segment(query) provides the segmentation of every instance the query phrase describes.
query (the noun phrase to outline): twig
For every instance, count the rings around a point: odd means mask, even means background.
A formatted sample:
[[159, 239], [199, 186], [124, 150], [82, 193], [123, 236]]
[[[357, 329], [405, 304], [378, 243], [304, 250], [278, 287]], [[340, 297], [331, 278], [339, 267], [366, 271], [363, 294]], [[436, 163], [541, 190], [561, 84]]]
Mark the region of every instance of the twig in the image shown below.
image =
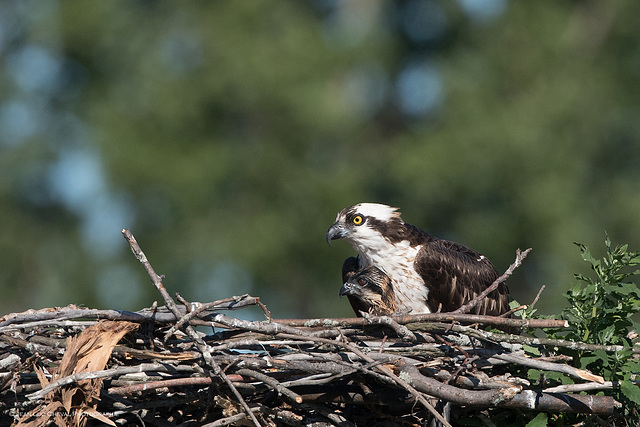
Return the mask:
[[413, 332], [409, 330], [406, 326], [402, 325], [395, 321], [392, 317], [386, 316], [372, 316], [370, 317], [364, 317], [364, 323], [372, 325], [382, 325], [387, 326], [393, 330], [399, 338], [400, 338], [404, 341], [417, 342], [417, 338]]
[[187, 386], [198, 385], [207, 386], [212, 383], [212, 377], [193, 377], [191, 378], [181, 378], [144, 382], [143, 383], [120, 387], [114, 387], [108, 390], [108, 395], [122, 395], [153, 390], [160, 388], [180, 386]]
[[468, 313], [490, 293], [493, 291], [510, 276], [517, 267], [519, 267], [524, 259], [531, 250], [531, 248], [529, 248], [524, 251], [516, 250], [516, 258], [513, 264], [487, 288], [472, 300], [452, 312], [455, 313]]
[[241, 369], [236, 372], [237, 374], [254, 378], [262, 382], [280, 394], [281, 394], [288, 398], [293, 403], [301, 404], [303, 401], [302, 397], [281, 384], [280, 382], [269, 376], [253, 370], [249, 369]]
[[526, 305], [519, 305], [521, 306], [515, 307], [506, 312], [499, 315], [499, 317], [508, 317], [512, 314], [518, 311], [523, 310], [525, 310], [529, 307]]
[[[14, 331], [13, 336], [6, 334], [0, 334], [0, 340], [22, 348], [28, 349], [37, 353], [51, 356], [62, 355], [67, 346], [67, 341], [64, 339], [59, 339], [35, 335], [30, 335]], [[132, 348], [122, 345], [116, 345], [111, 352], [116, 355], [124, 355], [141, 359], [181, 360], [191, 360], [201, 357], [200, 353], [188, 351], [183, 351], [179, 353], [160, 352], [149, 350]]]
[[532, 303], [528, 306], [532, 309], [538, 301], [542, 293], [546, 286], [547, 285], [542, 285]]
[[610, 396], [570, 394], [537, 392], [532, 390], [524, 390], [515, 396], [511, 400], [502, 402], [496, 406], [508, 408], [532, 410], [559, 413], [567, 412], [572, 413], [584, 413], [606, 415], [613, 415], [622, 405]]
[[199, 305], [198, 307], [193, 309], [180, 318], [165, 334], [164, 338], [166, 340], [178, 330], [180, 329], [192, 319], [207, 310], [216, 309], [224, 305], [229, 309], [233, 309], [233, 303], [237, 303], [248, 298], [253, 299], [252, 304], [261, 304], [258, 298], [251, 297], [248, 294], [232, 297], [204, 304], [196, 303], [190, 305]]
[[240, 349], [245, 350], [268, 351], [270, 347], [276, 347], [296, 345], [297, 346], [314, 345], [313, 341], [304, 342], [293, 340], [269, 339], [245, 338], [240, 339], [229, 339], [222, 342], [216, 342], [211, 344], [212, 350], [216, 351], [227, 350], [236, 350]]
[[79, 327], [83, 327], [90, 326], [96, 323], [96, 321], [85, 321], [63, 320], [50, 320], [46, 321], [39, 321], [33, 322], [17, 325], [10, 325], [0, 329], [0, 333], [5, 333], [17, 330], [30, 329], [38, 327], [56, 327], [60, 328]]
[[174, 301], [167, 291], [162, 282], [163, 277], [157, 274], [153, 268], [131, 232], [127, 229], [123, 229], [122, 234], [129, 244], [134, 255], [142, 265], [154, 286], [164, 299], [166, 305], [169, 309], [176, 317], [180, 317], [180, 313]]
[[514, 354], [509, 354], [504, 353], [500, 354], [497, 354], [491, 357], [502, 360], [521, 365], [543, 370], [559, 372], [571, 376], [585, 380], [595, 382], [602, 384], [605, 382], [601, 376], [593, 374], [585, 370], [575, 368], [569, 365], [538, 360], [528, 357], [521, 356]]
[[108, 310], [86, 309], [79, 308], [74, 305], [62, 308], [47, 309], [36, 311], [32, 311], [21, 313], [13, 313], [3, 316], [4, 321], [0, 325], [0, 332], [7, 332], [14, 329], [9, 328], [10, 324], [23, 323], [21, 327], [25, 327], [24, 322], [31, 323], [52, 320], [63, 320], [83, 318], [103, 319], [114, 320], [123, 320], [133, 322], [142, 322], [149, 321], [149, 318], [139, 313], [117, 310]]
[[191, 304], [177, 292], [175, 294], [176, 299], [186, 308], [188, 314], [189, 313], [193, 310], [192, 309]]
[[45, 387], [38, 391], [25, 396], [32, 401], [43, 398], [49, 393], [63, 386], [76, 383], [81, 380], [103, 378], [108, 378], [128, 374], [152, 371], [161, 372], [184, 372], [191, 373], [195, 371], [192, 367], [179, 365], [175, 366], [164, 364], [141, 364], [136, 366], [126, 367], [120, 367], [98, 371], [78, 373], [61, 378], [49, 384]]
[[256, 301], [257, 305], [263, 310], [265, 317], [267, 321], [272, 321], [271, 313], [270, 312], [264, 303], [261, 302], [259, 298]]
[[293, 335], [306, 337], [308, 338], [311, 334], [306, 333], [306, 332], [295, 327], [281, 324], [277, 322], [257, 321], [251, 321], [234, 318], [229, 317], [223, 314], [218, 314], [213, 317], [212, 322], [221, 324], [227, 327], [233, 328], [237, 328], [269, 335], [276, 335], [282, 333], [287, 333]]
[[596, 390], [605, 390], [614, 388], [620, 386], [619, 382], [606, 381], [602, 383], [594, 382], [574, 384], [569, 384], [552, 387], [543, 390], [546, 393], [557, 393], [576, 392], [580, 392]]
[[425, 323], [415, 327], [415, 329], [433, 332], [443, 332], [448, 328], [453, 332], [461, 333], [479, 339], [494, 343], [506, 343], [525, 344], [533, 346], [546, 346], [559, 347], [583, 351], [595, 351], [616, 352], [628, 350], [635, 354], [640, 354], [640, 348], [636, 347], [627, 347], [620, 345], [603, 345], [591, 344], [560, 339], [541, 338], [510, 334], [506, 334], [491, 332], [459, 325], [452, 326], [434, 323]]
[[[230, 389], [256, 427], [260, 427], [260, 424], [248, 405], [226, 374], [221, 369], [211, 355], [207, 345], [191, 326], [187, 326], [185, 330], [190, 337], [202, 353], [206, 363], [212, 368], [214, 374], [220, 376]], [[157, 274], [153, 268], [132, 234], [129, 230], [123, 228], [122, 233], [128, 242], [136, 258], [140, 261], [155, 287], [159, 291], [163, 298], [166, 305], [176, 317], [180, 317], [180, 313], [175, 303], [167, 291], [162, 283], [162, 277]]]
[[[550, 319], [525, 319], [503, 318], [493, 316], [462, 313], [426, 313], [424, 314], [393, 316], [387, 316], [391, 319], [401, 325], [425, 322], [454, 322], [470, 324], [476, 323], [485, 325], [524, 328], [566, 328], [570, 326], [566, 320]], [[360, 327], [372, 323], [375, 318], [373, 316], [368, 319], [362, 318], [338, 318], [304, 319], [274, 319], [273, 322], [285, 325], [300, 327], [322, 327], [326, 328], [347, 327]]]
[[[116, 310], [85, 309], [74, 306], [21, 313], [14, 313], [4, 316], [5, 321], [0, 324], [0, 333], [51, 325], [68, 326], [87, 326], [96, 322], [84, 321], [70, 322], [71, 319], [122, 320], [137, 323], [145, 323], [152, 322], [164, 324], [175, 322], [181, 319], [188, 312], [184, 306], [180, 305], [176, 307], [181, 315], [177, 317], [165, 307], [158, 307], [154, 309], [145, 309], [135, 312]], [[233, 297], [206, 304], [205, 310], [231, 310], [257, 304], [258, 298], [247, 295]], [[201, 303], [193, 302], [191, 306], [203, 305]]]

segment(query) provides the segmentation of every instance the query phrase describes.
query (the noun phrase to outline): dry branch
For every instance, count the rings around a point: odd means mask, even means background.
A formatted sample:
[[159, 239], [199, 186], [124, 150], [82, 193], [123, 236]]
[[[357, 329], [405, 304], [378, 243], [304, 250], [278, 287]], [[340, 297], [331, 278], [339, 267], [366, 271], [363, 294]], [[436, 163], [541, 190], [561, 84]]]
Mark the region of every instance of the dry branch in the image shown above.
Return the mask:
[[[209, 351], [208, 347], [196, 332], [192, 326], [188, 325], [185, 330], [201, 352], [205, 361], [212, 369], [213, 374], [219, 376], [227, 385], [243, 408], [245, 412], [256, 426], [260, 427], [260, 424], [249, 407], [226, 374], [211, 355]], [[151, 265], [132, 234], [129, 230], [123, 229], [122, 233], [124, 237], [128, 242], [133, 253], [143, 266], [155, 287], [160, 293], [165, 301], [165, 303], [170, 310], [176, 317], [180, 317], [180, 311], [162, 283], [162, 277], [157, 274]]]
[[569, 326], [567, 320], [549, 319], [518, 319], [504, 318], [493, 316], [458, 313], [428, 313], [423, 314], [396, 316], [384, 316], [380, 318], [373, 317], [367, 318], [331, 318], [309, 319], [277, 319], [272, 321], [284, 325], [300, 327], [300, 326], [311, 327], [361, 327], [371, 324], [376, 323], [385, 324], [384, 318], [387, 318], [401, 325], [413, 324], [423, 322], [455, 322], [469, 324], [478, 324], [499, 327], [532, 328], [566, 328]]

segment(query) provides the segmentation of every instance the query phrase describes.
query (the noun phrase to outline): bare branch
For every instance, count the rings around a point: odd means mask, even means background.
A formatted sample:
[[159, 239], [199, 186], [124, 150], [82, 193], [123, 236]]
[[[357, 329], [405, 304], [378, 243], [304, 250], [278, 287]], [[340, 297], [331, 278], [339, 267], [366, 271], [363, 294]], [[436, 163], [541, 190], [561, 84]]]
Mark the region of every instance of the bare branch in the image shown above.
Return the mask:
[[[195, 342], [199, 350], [201, 351], [206, 362], [212, 369], [214, 374], [220, 376], [230, 389], [238, 401], [244, 409], [245, 413], [250, 417], [255, 426], [260, 427], [260, 424], [255, 416], [241, 395], [231, 381], [213, 358], [206, 344], [193, 328], [190, 324], [185, 329], [190, 338]], [[132, 234], [129, 230], [123, 229], [122, 234], [129, 243], [132, 251], [138, 260], [140, 261], [155, 287], [161, 294], [167, 306], [176, 317], [180, 317], [180, 311], [162, 283], [162, 277], [157, 274], [151, 265]]]
[[192, 319], [197, 317], [202, 313], [208, 310], [220, 309], [220, 307], [226, 307], [229, 309], [233, 309], [237, 307], [244, 307], [251, 304], [256, 304], [261, 305], [258, 298], [251, 297], [247, 294], [240, 296], [236, 296], [204, 304], [198, 303], [190, 304], [198, 307], [193, 309], [180, 318], [177, 323], [170, 328], [165, 334], [165, 340], [181, 328]]
[[262, 382], [267, 385], [274, 390], [283, 395], [287, 397], [292, 403], [301, 404], [303, 401], [301, 397], [296, 393], [293, 392], [279, 382], [273, 378], [259, 372], [249, 369], [239, 369], [236, 373], [240, 375], [254, 378]]
[[532, 308], [533, 308], [538, 301], [540, 297], [546, 286], [547, 285], [542, 285], [529, 307]]
[[[487, 325], [504, 327], [527, 328], [567, 328], [569, 325], [566, 320], [550, 319], [519, 319], [503, 318], [494, 316], [459, 313], [427, 313], [423, 314], [396, 316], [386, 316], [401, 325], [425, 322], [455, 322], [459, 323]], [[285, 325], [300, 327], [361, 327], [374, 322], [375, 316], [367, 319], [363, 318], [335, 318], [313, 319], [274, 319], [273, 322]], [[382, 321], [375, 321], [381, 323], [385, 323]]]
[[38, 391], [25, 396], [30, 400], [36, 400], [41, 399], [49, 393], [63, 386], [76, 383], [83, 380], [102, 378], [110, 378], [126, 374], [152, 371], [161, 372], [194, 372], [193, 368], [185, 366], [172, 366], [164, 364], [157, 364], [142, 364], [137, 366], [127, 367], [121, 367], [99, 371], [78, 373], [61, 378]]
[[582, 383], [574, 384], [569, 384], [546, 388], [544, 391], [546, 393], [564, 393], [571, 392], [571, 393], [588, 391], [599, 390], [609, 390], [619, 386], [619, 382], [606, 381], [601, 383], [597, 382]]

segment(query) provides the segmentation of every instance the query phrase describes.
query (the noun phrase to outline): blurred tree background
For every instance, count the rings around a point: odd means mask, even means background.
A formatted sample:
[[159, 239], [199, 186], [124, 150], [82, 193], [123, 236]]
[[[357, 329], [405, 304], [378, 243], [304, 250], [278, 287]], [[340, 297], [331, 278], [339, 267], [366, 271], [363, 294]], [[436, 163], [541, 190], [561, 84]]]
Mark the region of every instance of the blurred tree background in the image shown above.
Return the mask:
[[0, 276], [2, 313], [74, 303], [99, 308], [140, 309], [159, 299], [119, 231], [130, 227], [171, 293], [177, 291], [190, 300], [208, 301], [245, 293], [261, 297], [276, 317], [350, 315], [349, 304], [338, 298], [342, 260], [354, 252], [345, 241], [327, 247], [324, 234], [341, 208], [366, 200], [400, 206], [404, 219], [435, 235], [469, 245], [487, 255], [501, 272], [513, 261], [516, 247], [534, 250], [509, 283], [514, 298], [529, 303], [542, 284], [548, 285], [538, 307], [546, 313], [561, 309], [561, 295], [574, 281], [572, 274], [586, 269], [573, 242], [586, 243], [599, 255], [606, 230], [614, 242], [640, 246], [640, 34], [637, 30], [638, 2], [573, 1], [548, 3], [499, 0], [406, 0], [213, 1], [205, 2], [133, 1], [88, 2], [11, 0], [0, 3]]

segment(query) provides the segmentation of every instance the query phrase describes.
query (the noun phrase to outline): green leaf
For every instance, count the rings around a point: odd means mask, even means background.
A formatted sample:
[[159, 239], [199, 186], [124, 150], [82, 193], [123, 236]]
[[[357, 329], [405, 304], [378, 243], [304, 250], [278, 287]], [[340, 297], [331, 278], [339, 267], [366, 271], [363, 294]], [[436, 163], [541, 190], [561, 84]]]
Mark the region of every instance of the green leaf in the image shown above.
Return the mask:
[[636, 284], [632, 283], [620, 283], [612, 289], [614, 290], [614, 291], [623, 295], [638, 294], [638, 287]]
[[[575, 275], [574, 273], [574, 278], [580, 281], [583, 281], [588, 283], [592, 283], [592, 279], [588, 278], [588, 277], [581, 274], [576, 273]], [[575, 286], [569, 291], [574, 295], [579, 295], [581, 290], [580, 285], [578, 284]]]
[[609, 344], [611, 341], [616, 329], [614, 325], [612, 325], [598, 332], [598, 336], [599, 340], [602, 344]]
[[640, 362], [636, 362], [631, 360], [628, 360], [625, 364], [625, 370], [629, 373], [625, 377], [625, 379], [629, 379], [632, 373], [640, 372]]
[[526, 424], [526, 427], [547, 427], [548, 417], [546, 413], [539, 413], [538, 415]]
[[528, 371], [528, 375], [530, 379], [537, 381], [539, 379], [541, 372], [540, 370], [536, 369], [529, 369]]
[[626, 380], [621, 382], [621, 390], [625, 396], [640, 406], [640, 388], [630, 381]]
[[545, 371], [545, 376], [547, 380], [556, 380], [564, 384], [564, 380], [568, 378], [562, 373], [553, 371]]
[[523, 344], [523, 349], [527, 355], [529, 355], [540, 356], [540, 352], [538, 347], [530, 346], [526, 344]]
[[581, 358], [580, 361], [580, 368], [582, 369], [586, 369], [588, 365], [597, 361], [601, 361], [601, 358], [597, 356], [592, 355], [590, 356], [586, 356]]

